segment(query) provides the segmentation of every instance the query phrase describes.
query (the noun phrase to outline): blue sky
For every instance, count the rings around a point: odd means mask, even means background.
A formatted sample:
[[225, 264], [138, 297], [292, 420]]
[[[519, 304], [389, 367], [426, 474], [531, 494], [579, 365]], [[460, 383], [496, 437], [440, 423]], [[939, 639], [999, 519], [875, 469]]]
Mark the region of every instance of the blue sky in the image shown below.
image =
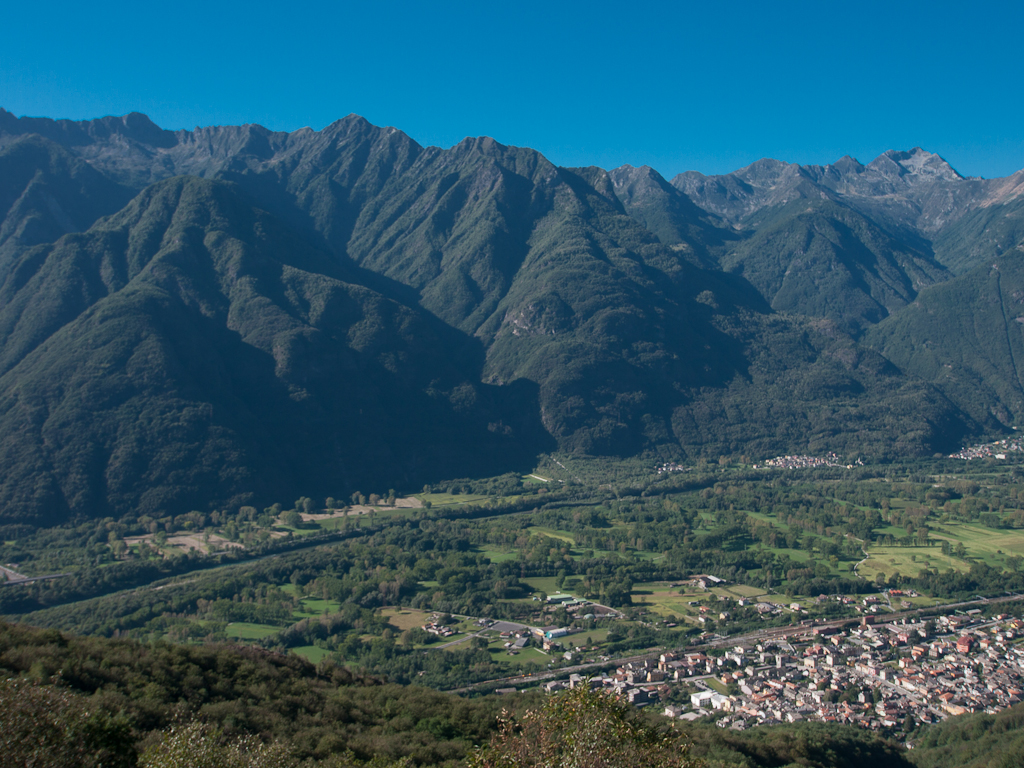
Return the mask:
[[466, 136], [489, 135], [506, 144], [535, 147], [559, 165], [650, 165], [668, 177], [687, 169], [723, 174], [766, 156], [799, 163], [829, 163], [848, 153], [866, 163], [886, 149], [920, 146], [940, 154], [964, 175], [1004, 176], [1024, 167], [1024, 68], [1020, 54], [1024, 3], [868, 2], [517, 2], [266, 3], [181, 0], [174, 3], [58, 2], [44, 4], [18, 3], [6, 8], [0, 60], [0, 105], [17, 114], [81, 119], [140, 110], [166, 128], [257, 122], [277, 130], [322, 126], [353, 112], [376, 124], [396, 126], [424, 145], [450, 146]]

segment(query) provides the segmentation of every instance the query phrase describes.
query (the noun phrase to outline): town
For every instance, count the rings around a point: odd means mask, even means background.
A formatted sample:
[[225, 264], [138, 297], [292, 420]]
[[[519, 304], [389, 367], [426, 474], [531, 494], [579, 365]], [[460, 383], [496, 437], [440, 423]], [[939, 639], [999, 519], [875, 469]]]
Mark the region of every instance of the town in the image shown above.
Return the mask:
[[958, 452], [950, 454], [949, 458], [968, 460], [991, 458], [1002, 460], [1006, 458], [1006, 454], [1021, 451], [1023, 438], [1011, 438], [964, 448]]
[[851, 724], [874, 730], [912, 730], [915, 724], [938, 722], [950, 716], [974, 712], [993, 713], [1020, 701], [1024, 693], [1024, 648], [1013, 643], [1021, 637], [1024, 621], [1004, 613], [987, 619], [977, 607], [919, 621], [874, 622], [882, 618], [868, 614], [844, 627], [830, 625], [799, 628], [794, 634], [690, 651], [680, 650], [625, 663], [613, 671], [588, 678], [578, 674], [543, 684], [548, 692], [584, 684], [600, 688], [639, 707], [662, 706], [664, 715], [685, 720], [713, 717], [719, 726], [741, 730], [750, 726], [803, 721]]
[[[816, 457], [804, 455], [785, 455], [766, 460], [760, 464], [755, 464], [753, 468], [772, 468], [795, 469], [823, 467], [839, 467], [852, 468], [852, 465], [841, 463], [837, 454], [829, 452], [825, 457]], [[862, 464], [862, 461], [858, 460], [857, 464]]]

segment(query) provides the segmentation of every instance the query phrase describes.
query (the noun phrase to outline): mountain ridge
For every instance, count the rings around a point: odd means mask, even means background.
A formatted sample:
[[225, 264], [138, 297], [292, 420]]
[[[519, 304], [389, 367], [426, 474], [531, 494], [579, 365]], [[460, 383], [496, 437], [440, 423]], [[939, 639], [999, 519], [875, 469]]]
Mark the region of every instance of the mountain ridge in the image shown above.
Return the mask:
[[[44, 165], [64, 169], [43, 181], [89, 215], [60, 219], [42, 202], [7, 206], [0, 232], [26, 232], [32, 219], [55, 241], [0, 240], [0, 464], [7, 472], [0, 496], [21, 520], [175, 507], [330, 494], [529, 465], [540, 450], [669, 458], [835, 450], [879, 456], [949, 451], [967, 436], [1002, 429], [1007, 420], [964, 400], [962, 391], [894, 365], [868, 331], [887, 318], [901, 316], [928, 286], [946, 282], [994, 249], [1015, 249], [1019, 230], [1007, 225], [990, 245], [966, 224], [943, 243], [915, 223], [943, 193], [959, 206], [954, 213], [975, 228], [1013, 208], [1012, 200], [964, 209], [963, 179], [937, 156], [920, 150], [887, 153], [871, 168], [848, 158], [821, 168], [762, 160], [732, 175], [668, 181], [651, 168], [560, 168], [531, 148], [507, 146], [488, 137], [468, 138], [448, 149], [421, 146], [407, 135], [351, 115], [317, 131], [274, 132], [255, 124], [166, 132], [140, 114], [79, 123], [0, 114], [0, 161], [33, 148], [38, 166], [1, 199], [44, 200], [24, 193]], [[990, 189], [986, 200], [1005, 200], [1019, 185], [1011, 178]]]

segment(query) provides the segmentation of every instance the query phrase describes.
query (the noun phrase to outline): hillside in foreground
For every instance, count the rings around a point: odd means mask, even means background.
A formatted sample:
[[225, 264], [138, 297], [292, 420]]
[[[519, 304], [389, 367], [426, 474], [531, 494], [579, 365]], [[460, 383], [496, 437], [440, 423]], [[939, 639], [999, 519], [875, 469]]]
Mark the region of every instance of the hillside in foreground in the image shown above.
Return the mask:
[[[62, 703], [66, 720], [97, 747], [68, 765], [92, 765], [101, 749], [111, 765], [135, 766], [138, 754], [165, 738], [174, 723], [198, 718], [230, 739], [249, 735], [276, 742], [295, 757], [320, 762], [347, 757], [349, 761], [411, 759], [416, 766], [460, 766], [475, 746], [486, 743], [497, 730], [499, 713], [510, 706], [515, 713], [542, 705], [537, 695], [469, 699], [413, 687], [401, 687], [355, 677], [343, 669], [328, 665], [317, 668], [296, 658], [234, 647], [143, 646], [133, 641], [77, 638], [57, 632], [0, 623], [0, 670], [27, 681], [12, 689], [11, 682], [0, 684], [0, 699], [8, 702], [0, 711], [5, 737], [24, 736], [36, 739], [58, 713], [34, 706], [37, 702]], [[691, 755], [712, 765], [757, 768], [797, 763], [814, 768], [852, 768], [867, 761], [885, 768], [903, 768], [910, 765], [902, 748], [856, 729], [789, 725], [750, 733], [726, 733], [712, 726], [694, 726], [674, 735], [693, 742]], [[252, 758], [251, 765], [269, 765]]]

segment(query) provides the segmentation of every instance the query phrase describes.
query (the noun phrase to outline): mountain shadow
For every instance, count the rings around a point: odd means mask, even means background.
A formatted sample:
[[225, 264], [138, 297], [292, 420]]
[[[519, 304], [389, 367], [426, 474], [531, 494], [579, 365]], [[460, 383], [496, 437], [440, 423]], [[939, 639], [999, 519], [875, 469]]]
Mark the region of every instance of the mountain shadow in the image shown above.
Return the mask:
[[306, 244], [268, 214], [253, 208], [231, 185], [181, 176], [152, 186], [118, 214], [77, 235], [29, 251], [3, 286], [0, 412], [1, 497], [7, 520], [53, 522], [74, 514], [143, 514], [306, 495], [334, 495], [386, 485], [406, 487], [439, 476], [494, 473], [530, 460], [549, 445], [537, 419], [536, 388], [523, 381], [504, 389], [480, 385], [471, 343], [430, 317], [352, 282], [335, 258]]

